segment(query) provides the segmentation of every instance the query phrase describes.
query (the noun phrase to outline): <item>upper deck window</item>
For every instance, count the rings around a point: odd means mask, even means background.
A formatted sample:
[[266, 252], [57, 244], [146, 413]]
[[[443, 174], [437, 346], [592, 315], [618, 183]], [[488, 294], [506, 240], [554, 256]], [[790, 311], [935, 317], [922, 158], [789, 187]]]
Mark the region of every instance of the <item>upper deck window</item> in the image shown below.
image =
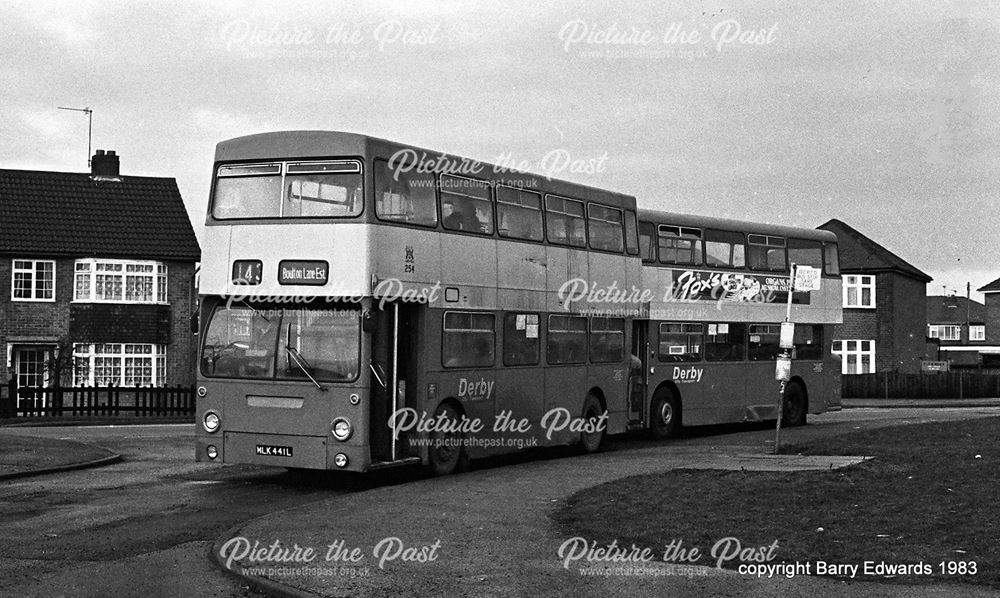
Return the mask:
[[500, 236], [517, 239], [539, 241], [543, 239], [543, 223], [541, 203], [541, 196], [537, 193], [506, 186], [496, 186], [499, 232]]
[[586, 247], [586, 237], [584, 211], [584, 202], [551, 195], [546, 195], [546, 220], [548, 240], [552, 243], [581, 247]]
[[791, 238], [788, 241], [788, 256], [789, 262], [793, 264], [813, 267], [822, 269], [823, 265], [823, 250], [822, 243], [818, 241], [803, 240]]
[[590, 246], [594, 249], [618, 252], [623, 252], [623, 218], [621, 210], [591, 203], [588, 207], [590, 234]]
[[626, 250], [629, 255], [639, 255], [639, 242], [636, 216], [635, 211], [625, 210], [625, 228]]
[[667, 225], [658, 225], [658, 236], [659, 258], [661, 263], [670, 264], [677, 264], [700, 265], [702, 261], [702, 233], [700, 229]]
[[437, 210], [435, 198], [435, 183], [433, 174], [410, 171], [406, 172], [397, 172], [388, 161], [379, 159], [375, 163], [375, 205], [377, 217], [382, 220], [426, 226], [437, 226]]
[[654, 263], [656, 260], [656, 254], [654, 242], [655, 232], [653, 224], [648, 222], [639, 222], [639, 253], [643, 263]]
[[838, 246], [834, 243], [824, 243], [824, 270], [825, 274], [835, 276], [840, 274], [839, 267]]
[[712, 230], [705, 230], [705, 245], [706, 265], [711, 266], [742, 268], [746, 266], [746, 251], [745, 240], [742, 233]]
[[440, 178], [442, 222], [445, 229], [489, 235], [493, 235], [493, 210], [490, 189], [487, 183], [480, 180], [441, 174]]
[[748, 239], [748, 259], [750, 269], [768, 271], [784, 271], [786, 267], [786, 256], [785, 249], [786, 241], [784, 237], [754, 234], [749, 234]]
[[218, 168], [212, 216], [219, 219], [265, 218], [333, 218], [358, 216], [363, 209], [362, 171], [360, 162], [352, 160], [331, 160], [327, 161], [279, 162], [255, 164], [223, 165]]

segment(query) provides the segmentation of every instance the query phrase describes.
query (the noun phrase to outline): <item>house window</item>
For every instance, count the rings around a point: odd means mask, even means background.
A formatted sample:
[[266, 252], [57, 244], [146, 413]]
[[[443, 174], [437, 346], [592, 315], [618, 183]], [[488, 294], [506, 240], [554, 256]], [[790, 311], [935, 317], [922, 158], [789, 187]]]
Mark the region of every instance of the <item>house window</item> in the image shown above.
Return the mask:
[[[930, 325], [928, 328], [928, 337], [942, 340], [953, 341], [959, 341], [961, 338], [961, 327], [957, 325]], [[974, 339], [977, 340], [985, 340], [983, 339]]]
[[834, 340], [831, 352], [842, 359], [842, 374], [862, 374], [875, 372], [875, 340]]
[[969, 330], [969, 341], [985, 341], [985, 325], [970, 325]]
[[843, 278], [843, 307], [848, 308], [875, 308], [875, 298], [876, 292], [874, 275], [845, 275]]
[[75, 261], [74, 301], [132, 303], [167, 303], [167, 265], [159, 262], [150, 261], [103, 260], [88, 259]]
[[164, 386], [166, 374], [166, 351], [164, 345], [115, 343], [113, 344], [78, 344], [74, 346], [74, 386]]
[[54, 301], [55, 262], [48, 260], [13, 260], [12, 269], [12, 301]]

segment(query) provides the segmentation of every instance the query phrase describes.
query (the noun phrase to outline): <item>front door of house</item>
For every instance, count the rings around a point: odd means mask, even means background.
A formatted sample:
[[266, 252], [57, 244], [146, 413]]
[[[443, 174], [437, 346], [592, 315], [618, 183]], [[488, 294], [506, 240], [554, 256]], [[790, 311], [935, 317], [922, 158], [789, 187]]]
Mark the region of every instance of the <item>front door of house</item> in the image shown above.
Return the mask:
[[45, 394], [40, 392], [34, 393], [29, 389], [39, 389], [48, 386], [49, 380], [47, 365], [51, 356], [51, 349], [44, 347], [19, 347], [14, 350], [15, 372], [19, 401], [29, 403], [35, 408], [45, 408]]

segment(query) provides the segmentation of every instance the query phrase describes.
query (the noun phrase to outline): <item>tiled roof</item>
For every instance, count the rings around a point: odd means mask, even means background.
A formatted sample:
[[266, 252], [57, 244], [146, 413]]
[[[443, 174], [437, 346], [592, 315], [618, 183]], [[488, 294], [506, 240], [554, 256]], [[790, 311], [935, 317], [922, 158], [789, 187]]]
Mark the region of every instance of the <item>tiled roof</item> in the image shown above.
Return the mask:
[[983, 304], [963, 297], [955, 296], [927, 296], [927, 324], [962, 324], [967, 322], [976, 323], [985, 323], [985, 308]]
[[1000, 278], [999, 278], [976, 290], [979, 292], [1000, 292]]
[[932, 278], [876, 242], [840, 220], [833, 219], [816, 228], [833, 232], [838, 235], [839, 242], [840, 264], [841, 270], [848, 273], [852, 272], [879, 271], [894, 271], [925, 282], [931, 282]]
[[54, 255], [157, 259], [200, 260], [200, 249], [175, 181], [171, 178], [124, 176], [109, 178], [93, 177], [89, 174], [0, 169], [0, 253], [26, 255]]

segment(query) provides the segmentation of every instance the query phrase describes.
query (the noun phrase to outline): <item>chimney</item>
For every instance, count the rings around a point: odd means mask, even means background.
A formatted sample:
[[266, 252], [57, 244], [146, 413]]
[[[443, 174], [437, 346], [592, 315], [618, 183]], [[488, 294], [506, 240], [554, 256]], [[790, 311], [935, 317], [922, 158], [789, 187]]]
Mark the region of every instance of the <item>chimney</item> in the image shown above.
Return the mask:
[[113, 149], [106, 152], [104, 150], [98, 149], [92, 159], [91, 164], [91, 174], [96, 176], [119, 177], [119, 157]]

